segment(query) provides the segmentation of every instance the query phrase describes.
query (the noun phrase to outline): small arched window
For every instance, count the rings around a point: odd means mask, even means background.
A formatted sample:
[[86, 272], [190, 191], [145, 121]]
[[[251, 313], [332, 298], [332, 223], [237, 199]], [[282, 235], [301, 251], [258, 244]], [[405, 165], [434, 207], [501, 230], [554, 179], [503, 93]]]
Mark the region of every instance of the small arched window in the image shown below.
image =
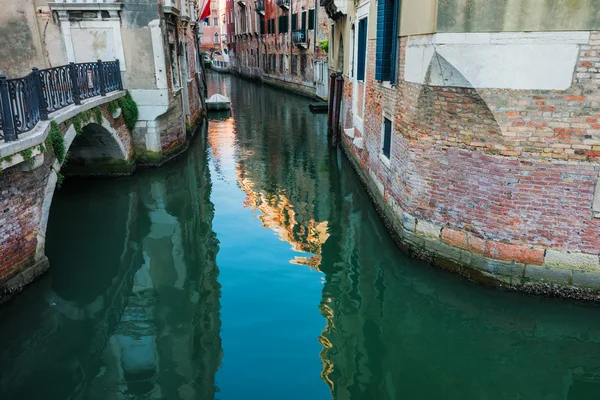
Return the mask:
[[219, 34], [216, 32], [215, 31], [214, 38], [214, 44], [219, 44], [220, 42]]

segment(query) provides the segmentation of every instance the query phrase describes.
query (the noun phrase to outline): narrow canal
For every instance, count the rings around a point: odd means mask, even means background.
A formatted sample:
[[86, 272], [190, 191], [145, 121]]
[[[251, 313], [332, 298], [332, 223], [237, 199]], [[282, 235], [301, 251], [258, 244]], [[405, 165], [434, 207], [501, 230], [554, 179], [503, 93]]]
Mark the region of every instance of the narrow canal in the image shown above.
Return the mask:
[[69, 178], [54, 197], [47, 236], [51, 271], [0, 310], [0, 398], [5, 399], [379, 399], [596, 399], [600, 389], [600, 308], [484, 288], [406, 257], [394, 245], [347, 161], [326, 148], [326, 116], [309, 114], [305, 99], [234, 77], [211, 75], [209, 93], [224, 92], [232, 96], [232, 116], [212, 121], [206, 135], [195, 139], [188, 153], [163, 169], [141, 171], [128, 179], [80, 181]]

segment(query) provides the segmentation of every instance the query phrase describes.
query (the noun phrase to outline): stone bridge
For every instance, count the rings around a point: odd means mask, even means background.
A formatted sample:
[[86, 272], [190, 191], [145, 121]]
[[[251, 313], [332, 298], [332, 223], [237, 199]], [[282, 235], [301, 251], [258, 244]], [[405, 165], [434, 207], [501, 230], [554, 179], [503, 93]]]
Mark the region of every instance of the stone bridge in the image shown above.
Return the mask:
[[134, 166], [134, 153], [132, 136], [126, 123], [121, 105], [128, 94], [122, 88], [117, 64], [112, 77], [109, 63], [91, 63], [79, 69], [73, 64], [66, 80], [61, 81], [61, 67], [55, 68], [51, 76], [34, 70], [30, 82], [29, 77], [12, 80], [0, 77], [0, 136], [6, 140], [0, 143], [0, 303], [49, 268], [45, 254], [45, 238], [47, 222], [54, 191], [64, 174], [120, 175], [132, 173]]

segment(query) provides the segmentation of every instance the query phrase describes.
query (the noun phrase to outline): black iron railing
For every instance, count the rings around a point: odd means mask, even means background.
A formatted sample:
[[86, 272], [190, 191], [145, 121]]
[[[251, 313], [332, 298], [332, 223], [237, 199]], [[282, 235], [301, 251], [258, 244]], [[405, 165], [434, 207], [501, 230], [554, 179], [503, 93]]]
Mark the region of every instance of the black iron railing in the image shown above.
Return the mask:
[[307, 42], [307, 38], [306, 31], [304, 30], [296, 30], [292, 32], [292, 43], [296, 45], [306, 44]]
[[31, 73], [21, 78], [8, 79], [0, 75], [0, 138], [7, 142], [18, 140], [18, 135], [33, 129], [40, 120], [47, 120], [49, 114], [71, 104], [80, 105], [82, 99], [86, 99], [96, 96], [103, 96], [110, 92], [123, 89], [122, 84], [119, 61], [104, 62], [100, 60], [92, 63], [72, 63], [62, 66], [40, 70], [33, 68]]
[[290, 0], [276, 0], [276, 5], [280, 7], [289, 9], [290, 5]]
[[264, 0], [255, 0], [255, 11], [258, 12], [264, 12], [265, 10], [265, 5]]

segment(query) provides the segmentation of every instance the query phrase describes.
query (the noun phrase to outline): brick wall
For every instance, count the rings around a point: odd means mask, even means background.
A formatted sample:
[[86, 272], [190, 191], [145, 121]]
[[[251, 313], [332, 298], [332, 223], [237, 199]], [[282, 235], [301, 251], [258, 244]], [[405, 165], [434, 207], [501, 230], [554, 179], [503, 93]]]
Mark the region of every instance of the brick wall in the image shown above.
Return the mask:
[[[366, 73], [366, 106], [364, 120], [364, 150], [356, 149], [347, 138], [347, 146], [382, 187], [388, 203], [415, 217], [493, 243], [487, 247], [505, 244], [537, 249], [543, 253], [545, 249], [567, 250], [592, 254], [600, 254], [600, 220], [592, 217], [592, 201], [600, 167], [597, 162], [600, 146], [600, 33], [592, 33], [590, 43], [581, 47], [572, 85], [567, 91], [484, 89], [427, 86], [402, 81], [407, 38], [401, 40], [399, 59], [399, 83], [394, 88], [374, 80], [374, 63], [368, 63]], [[392, 114], [394, 128], [390, 166], [380, 160], [382, 113]], [[352, 85], [346, 81], [344, 99], [344, 126], [351, 127]], [[368, 54], [375, 54], [375, 40], [368, 40]], [[498, 252], [483, 250], [491, 257]]]
[[2, 294], [1, 284], [26, 268], [34, 264], [37, 244], [37, 234], [39, 230], [39, 222], [41, 218], [41, 209], [49, 171], [53, 158], [47, 157], [43, 166], [27, 173], [17, 166], [5, 170], [0, 177], [0, 298]]
[[181, 98], [182, 92], [180, 91], [175, 96], [166, 113], [157, 118], [157, 124], [160, 134], [161, 145], [162, 151], [165, 155], [174, 150], [185, 142], [186, 136], [185, 130], [182, 124], [184, 120], [182, 103]]

